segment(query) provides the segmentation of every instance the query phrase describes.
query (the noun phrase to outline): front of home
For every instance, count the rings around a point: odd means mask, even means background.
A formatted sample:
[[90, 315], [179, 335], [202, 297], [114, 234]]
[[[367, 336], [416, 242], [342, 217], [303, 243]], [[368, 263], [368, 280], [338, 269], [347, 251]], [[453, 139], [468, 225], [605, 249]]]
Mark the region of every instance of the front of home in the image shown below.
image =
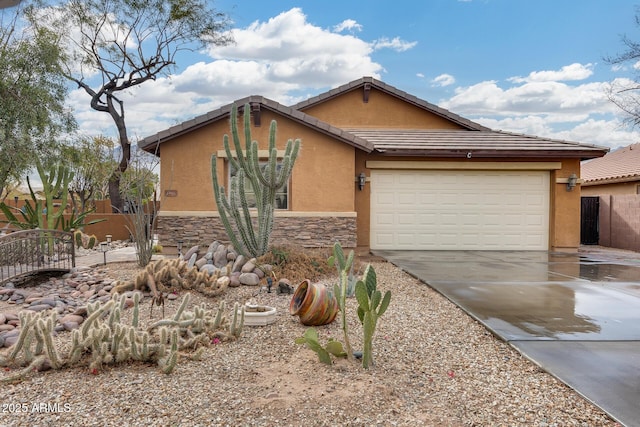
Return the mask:
[[[365, 77], [290, 107], [259, 96], [252, 96], [236, 102], [237, 106], [250, 105], [252, 139], [259, 141], [261, 149], [267, 149], [269, 123], [276, 119], [278, 127], [277, 148], [283, 150], [287, 139], [302, 139], [301, 150], [287, 187], [280, 193], [272, 242], [308, 246], [330, 246], [337, 240], [347, 247], [367, 247], [371, 249], [450, 250], [537, 250], [576, 251], [580, 242], [580, 186], [569, 186], [570, 177], [580, 177], [580, 160], [602, 157], [607, 149], [582, 144], [493, 131], [372, 78]], [[158, 219], [158, 232], [164, 244], [171, 245], [179, 239], [188, 244], [208, 245], [213, 240], [229, 241], [217, 215], [211, 180], [211, 155], [215, 156], [220, 181], [228, 184], [231, 173], [223, 147], [223, 134], [229, 134], [230, 104], [146, 138], [139, 143], [140, 147], [160, 156], [162, 201]]]

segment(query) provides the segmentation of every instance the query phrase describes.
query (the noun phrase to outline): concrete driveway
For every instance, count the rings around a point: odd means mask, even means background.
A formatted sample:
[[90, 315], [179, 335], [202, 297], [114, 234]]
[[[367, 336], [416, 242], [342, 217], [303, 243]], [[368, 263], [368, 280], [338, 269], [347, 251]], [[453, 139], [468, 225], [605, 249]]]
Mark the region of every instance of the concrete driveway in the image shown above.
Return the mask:
[[373, 251], [380, 256], [437, 290], [527, 357], [601, 408], [617, 421], [627, 426], [640, 426], [640, 253], [618, 252], [587, 247], [578, 254], [562, 254], [539, 252], [445, 251]]

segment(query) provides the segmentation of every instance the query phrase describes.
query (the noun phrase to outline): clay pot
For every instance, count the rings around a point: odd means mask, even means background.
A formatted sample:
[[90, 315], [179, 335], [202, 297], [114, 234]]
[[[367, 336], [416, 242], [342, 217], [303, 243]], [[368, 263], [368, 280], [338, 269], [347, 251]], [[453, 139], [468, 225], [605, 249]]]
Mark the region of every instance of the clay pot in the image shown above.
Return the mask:
[[311, 284], [309, 280], [305, 280], [296, 287], [290, 305], [290, 314], [299, 316], [301, 323], [308, 326], [318, 326], [331, 323], [335, 318], [339, 310], [338, 304], [332, 290], [325, 285]]

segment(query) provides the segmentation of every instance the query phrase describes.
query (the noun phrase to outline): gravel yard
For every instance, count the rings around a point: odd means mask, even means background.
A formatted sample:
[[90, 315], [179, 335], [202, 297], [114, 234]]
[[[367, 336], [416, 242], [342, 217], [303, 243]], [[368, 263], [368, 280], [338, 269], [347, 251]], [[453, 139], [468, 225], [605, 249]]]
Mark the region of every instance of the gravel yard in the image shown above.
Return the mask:
[[[201, 361], [181, 360], [173, 373], [165, 376], [156, 365], [130, 364], [110, 366], [93, 376], [86, 366], [58, 371], [37, 372], [18, 383], [4, 384], [0, 390], [0, 426], [330, 426], [612, 426], [617, 425], [595, 406], [521, 356], [507, 344], [499, 340], [442, 296], [390, 264], [376, 261], [372, 263], [378, 275], [378, 290], [392, 290], [391, 306], [379, 320], [374, 343], [374, 368], [365, 371], [358, 363], [338, 360], [331, 366], [321, 364], [314, 352], [293, 342], [307, 329], [288, 310], [290, 295], [261, 292], [255, 287], [230, 288], [223, 296], [231, 307], [236, 300], [242, 304], [248, 301], [274, 306], [278, 309], [277, 321], [269, 326], [245, 327], [240, 340], [210, 345]], [[356, 300], [349, 299], [350, 336], [354, 349], [361, 349], [361, 328], [356, 315]], [[107, 265], [109, 275], [114, 279], [129, 278], [135, 273], [135, 264]], [[339, 321], [317, 329], [323, 342], [330, 337], [343, 341]], [[219, 300], [193, 294], [192, 305], [204, 302], [211, 308], [217, 307]], [[150, 298], [142, 303], [141, 320], [150, 322]], [[180, 299], [166, 302], [165, 315], [170, 316], [179, 305]], [[62, 347], [71, 334], [63, 332], [56, 338]], [[161, 310], [154, 306], [153, 320], [158, 320]], [[9, 308], [0, 304], [0, 312]]]

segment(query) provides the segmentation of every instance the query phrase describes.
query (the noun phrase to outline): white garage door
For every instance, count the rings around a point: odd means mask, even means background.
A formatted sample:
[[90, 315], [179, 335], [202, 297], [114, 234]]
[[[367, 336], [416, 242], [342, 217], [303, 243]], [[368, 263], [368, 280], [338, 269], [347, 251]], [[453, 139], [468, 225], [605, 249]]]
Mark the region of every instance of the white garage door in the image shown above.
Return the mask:
[[406, 170], [371, 170], [371, 249], [435, 250], [548, 250], [549, 204], [549, 171], [516, 171]]

